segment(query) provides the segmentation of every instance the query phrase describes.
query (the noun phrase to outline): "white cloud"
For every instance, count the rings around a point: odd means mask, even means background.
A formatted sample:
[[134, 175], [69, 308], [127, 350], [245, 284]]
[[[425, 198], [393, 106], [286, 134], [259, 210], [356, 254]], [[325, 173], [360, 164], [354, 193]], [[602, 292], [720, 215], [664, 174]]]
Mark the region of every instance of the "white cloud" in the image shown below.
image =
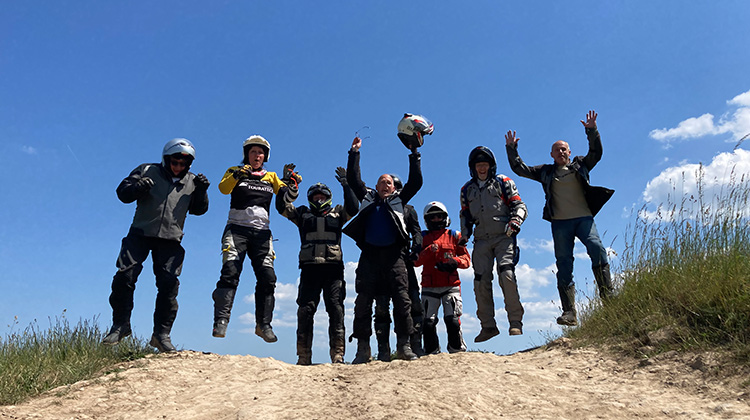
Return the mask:
[[518, 238], [518, 245], [521, 250], [528, 250], [532, 251], [536, 253], [545, 252], [554, 254], [554, 245], [552, 240], [538, 239], [531, 241], [525, 238]]
[[675, 141], [692, 139], [710, 135], [716, 135], [730, 133], [733, 135], [729, 141], [737, 141], [750, 132], [750, 90], [734, 97], [734, 98], [726, 102], [728, 105], [740, 107], [732, 113], [728, 112], [718, 119], [718, 121], [714, 121], [714, 115], [710, 113], [706, 113], [698, 117], [692, 117], [678, 123], [677, 127], [671, 128], [654, 129], [648, 134], [651, 138], [669, 145], [671, 141]]
[[[690, 218], [697, 210], [707, 211], [720, 209], [720, 204], [717, 200], [725, 196], [734, 185], [747, 182], [750, 177], [750, 151], [738, 149], [732, 152], [726, 152], [716, 155], [710, 164], [704, 166], [700, 164], [686, 163], [666, 169], [648, 183], [642, 195], [646, 207], [639, 212], [640, 217], [649, 220], [671, 220], [677, 216], [670, 208], [676, 206], [683, 209], [682, 217]], [[701, 190], [697, 189], [701, 184]]]
[[706, 113], [699, 117], [692, 117], [679, 123], [677, 127], [668, 129], [655, 129], [650, 132], [649, 136], [657, 140], [662, 141], [674, 139], [687, 139], [700, 137], [711, 134], [719, 134], [713, 121], [714, 117], [711, 113]]
[[[554, 263], [546, 267], [539, 269], [532, 268], [527, 264], [518, 264], [515, 271], [517, 279], [520, 297], [528, 298], [538, 297], [540, 290], [544, 290], [549, 285], [556, 281], [555, 278], [556, 267]], [[501, 294], [495, 296], [502, 296], [502, 292], [498, 289], [495, 293], [499, 292]], [[495, 272], [495, 279], [497, 277]]]
[[38, 150], [35, 148], [31, 146], [27, 146], [25, 145], [20, 147], [22, 152], [30, 155], [34, 155], [38, 154]]
[[728, 104], [741, 106], [750, 107], [750, 91], [747, 91], [734, 97], [732, 100], [727, 101]]

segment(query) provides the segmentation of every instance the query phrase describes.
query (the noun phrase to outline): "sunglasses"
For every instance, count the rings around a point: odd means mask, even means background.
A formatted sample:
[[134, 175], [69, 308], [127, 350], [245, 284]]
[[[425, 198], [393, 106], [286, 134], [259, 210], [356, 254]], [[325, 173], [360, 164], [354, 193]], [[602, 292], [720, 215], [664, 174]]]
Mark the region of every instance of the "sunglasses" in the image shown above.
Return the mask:
[[187, 166], [187, 162], [184, 160], [180, 160], [170, 159], [170, 164], [171, 166], [180, 167], [185, 167]]

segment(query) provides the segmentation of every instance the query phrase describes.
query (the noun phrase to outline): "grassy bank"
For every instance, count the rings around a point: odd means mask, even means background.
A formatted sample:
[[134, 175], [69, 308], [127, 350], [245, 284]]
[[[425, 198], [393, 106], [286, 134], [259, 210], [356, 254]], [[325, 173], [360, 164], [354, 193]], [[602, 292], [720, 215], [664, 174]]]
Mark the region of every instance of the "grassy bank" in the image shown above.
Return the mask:
[[19, 333], [12, 331], [5, 337], [0, 339], [0, 405], [15, 404], [50, 389], [95, 376], [103, 370], [117, 363], [142, 357], [153, 352], [145, 341], [129, 337], [115, 347], [107, 347], [100, 344], [102, 334], [95, 320], [91, 321], [82, 320], [72, 327], [64, 315], [50, 321], [49, 329], [42, 329], [34, 323]]
[[748, 179], [742, 177], [709, 198], [704, 197], [704, 182], [699, 173], [697, 193], [676, 203], [667, 203], [651, 213], [639, 211], [629, 229], [618, 275], [618, 294], [608, 302], [593, 301], [580, 312], [580, 327], [566, 331], [567, 335], [584, 343], [607, 343], [631, 352], [646, 356], [669, 350], [718, 350], [730, 355], [737, 364], [750, 365], [750, 209]]

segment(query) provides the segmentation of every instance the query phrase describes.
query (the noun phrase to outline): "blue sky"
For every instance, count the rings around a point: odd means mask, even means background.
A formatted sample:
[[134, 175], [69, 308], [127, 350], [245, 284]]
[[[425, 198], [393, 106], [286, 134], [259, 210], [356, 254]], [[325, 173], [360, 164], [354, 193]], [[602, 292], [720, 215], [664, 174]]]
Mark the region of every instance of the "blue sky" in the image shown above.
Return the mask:
[[[695, 166], [702, 163], [712, 183], [708, 193], [722, 188], [730, 171], [750, 175], [750, 143], [736, 144], [750, 129], [749, 34], [745, 29], [750, 10], [748, 2], [609, 1], [537, 2], [395, 2], [103, 2], [5, 2], [0, 10], [0, 247], [0, 331], [3, 335], [37, 320], [41, 326], [62, 313], [73, 322], [98, 316], [103, 329], [109, 326], [111, 314], [107, 299], [117, 253], [136, 206], [119, 203], [113, 190], [139, 163], [159, 161], [163, 144], [175, 137], [189, 138], [198, 149], [193, 171], [205, 173], [211, 181], [209, 213], [187, 219], [183, 244], [188, 253], [181, 278], [180, 307], [172, 338], [182, 348], [226, 354], [248, 354], [294, 362], [298, 236], [293, 223], [272, 214], [278, 282], [274, 325], [280, 341], [267, 345], [252, 333], [254, 277], [246, 264], [227, 338], [211, 338], [212, 292], [221, 268], [220, 241], [230, 202], [216, 187], [225, 169], [240, 162], [243, 139], [261, 133], [272, 144], [268, 170], [280, 171], [284, 163], [294, 162], [304, 178], [303, 189], [319, 180], [332, 186], [335, 203], [342, 200], [333, 169], [344, 165], [353, 134], [363, 127], [362, 176], [370, 186], [383, 172], [407, 173], [407, 151], [396, 138], [396, 126], [404, 111], [426, 115], [436, 126], [422, 150], [425, 185], [412, 202], [419, 211], [431, 199], [445, 202], [458, 228], [459, 188], [468, 180], [467, 155], [476, 144], [490, 146], [498, 158], [498, 171], [513, 177], [531, 213], [520, 234], [522, 249], [517, 274], [526, 311], [524, 336], [509, 338], [506, 333], [478, 346], [471, 341], [478, 331], [470, 269], [462, 271], [464, 307], [463, 327], [469, 348], [505, 354], [538, 345], [562, 332], [553, 320], [559, 314], [549, 224], [541, 219], [543, 196], [540, 184], [512, 175], [505, 158], [503, 133], [516, 129], [521, 155], [529, 164], [549, 163], [550, 144], [559, 139], [568, 141], [574, 154], [585, 154], [587, 146], [581, 121], [589, 109], [597, 110], [605, 156], [592, 173], [592, 182], [617, 191], [595, 220], [606, 244], [619, 255], [633, 209], [653, 211], [672, 194], [690, 193]], [[137, 336], [150, 335], [155, 288], [149, 260], [138, 283], [133, 323]], [[343, 243], [347, 268], [347, 334], [352, 330], [354, 270], [360, 252], [348, 237]], [[328, 362], [325, 312], [321, 303], [316, 320], [313, 362]], [[592, 276], [582, 245], [578, 244], [575, 277], [582, 294], [592, 295]], [[508, 329], [500, 291], [495, 285], [497, 316], [502, 330]], [[351, 344], [346, 359], [355, 355]]]

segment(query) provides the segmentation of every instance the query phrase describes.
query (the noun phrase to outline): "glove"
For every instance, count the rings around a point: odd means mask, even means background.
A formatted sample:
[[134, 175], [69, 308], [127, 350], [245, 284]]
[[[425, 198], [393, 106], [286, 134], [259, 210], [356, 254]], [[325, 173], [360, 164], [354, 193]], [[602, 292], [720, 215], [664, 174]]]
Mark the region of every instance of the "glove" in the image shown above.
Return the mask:
[[239, 180], [240, 179], [246, 178], [250, 176], [249, 167], [251, 166], [247, 165], [246, 165], [238, 169], [233, 172], [233, 176], [234, 178]]
[[292, 186], [290, 185], [296, 186], [302, 182], [302, 177], [297, 173], [293, 170], [297, 167], [292, 163], [284, 164], [282, 176], [282, 181], [287, 185]]
[[150, 190], [154, 185], [154, 181], [149, 177], [143, 177], [137, 181], [135, 185], [135, 189], [138, 195], [140, 196], [144, 194]]
[[437, 267], [438, 271], [450, 273], [457, 270], [458, 266], [458, 262], [454, 259], [452, 258], [448, 258], [447, 260], [443, 262], [438, 262], [436, 265], [436, 269]]
[[193, 181], [195, 185], [196, 190], [204, 192], [207, 191], [208, 187], [209, 187], [210, 183], [205, 175], [201, 173], [197, 174]]
[[462, 236], [459, 240], [457, 245], [463, 247], [464, 247], [468, 244], [468, 240], [467, 238]]
[[506, 228], [505, 232], [508, 237], [510, 237], [519, 233], [521, 229], [521, 225], [522, 221], [519, 219], [515, 217], [514, 217], [510, 219], [510, 221], [506, 224]]
[[337, 167], [335, 171], [336, 175], [335, 175], [337, 180], [342, 186], [346, 186], [348, 184], [347, 177], [346, 179], [347, 174], [346, 169], [342, 167]]

